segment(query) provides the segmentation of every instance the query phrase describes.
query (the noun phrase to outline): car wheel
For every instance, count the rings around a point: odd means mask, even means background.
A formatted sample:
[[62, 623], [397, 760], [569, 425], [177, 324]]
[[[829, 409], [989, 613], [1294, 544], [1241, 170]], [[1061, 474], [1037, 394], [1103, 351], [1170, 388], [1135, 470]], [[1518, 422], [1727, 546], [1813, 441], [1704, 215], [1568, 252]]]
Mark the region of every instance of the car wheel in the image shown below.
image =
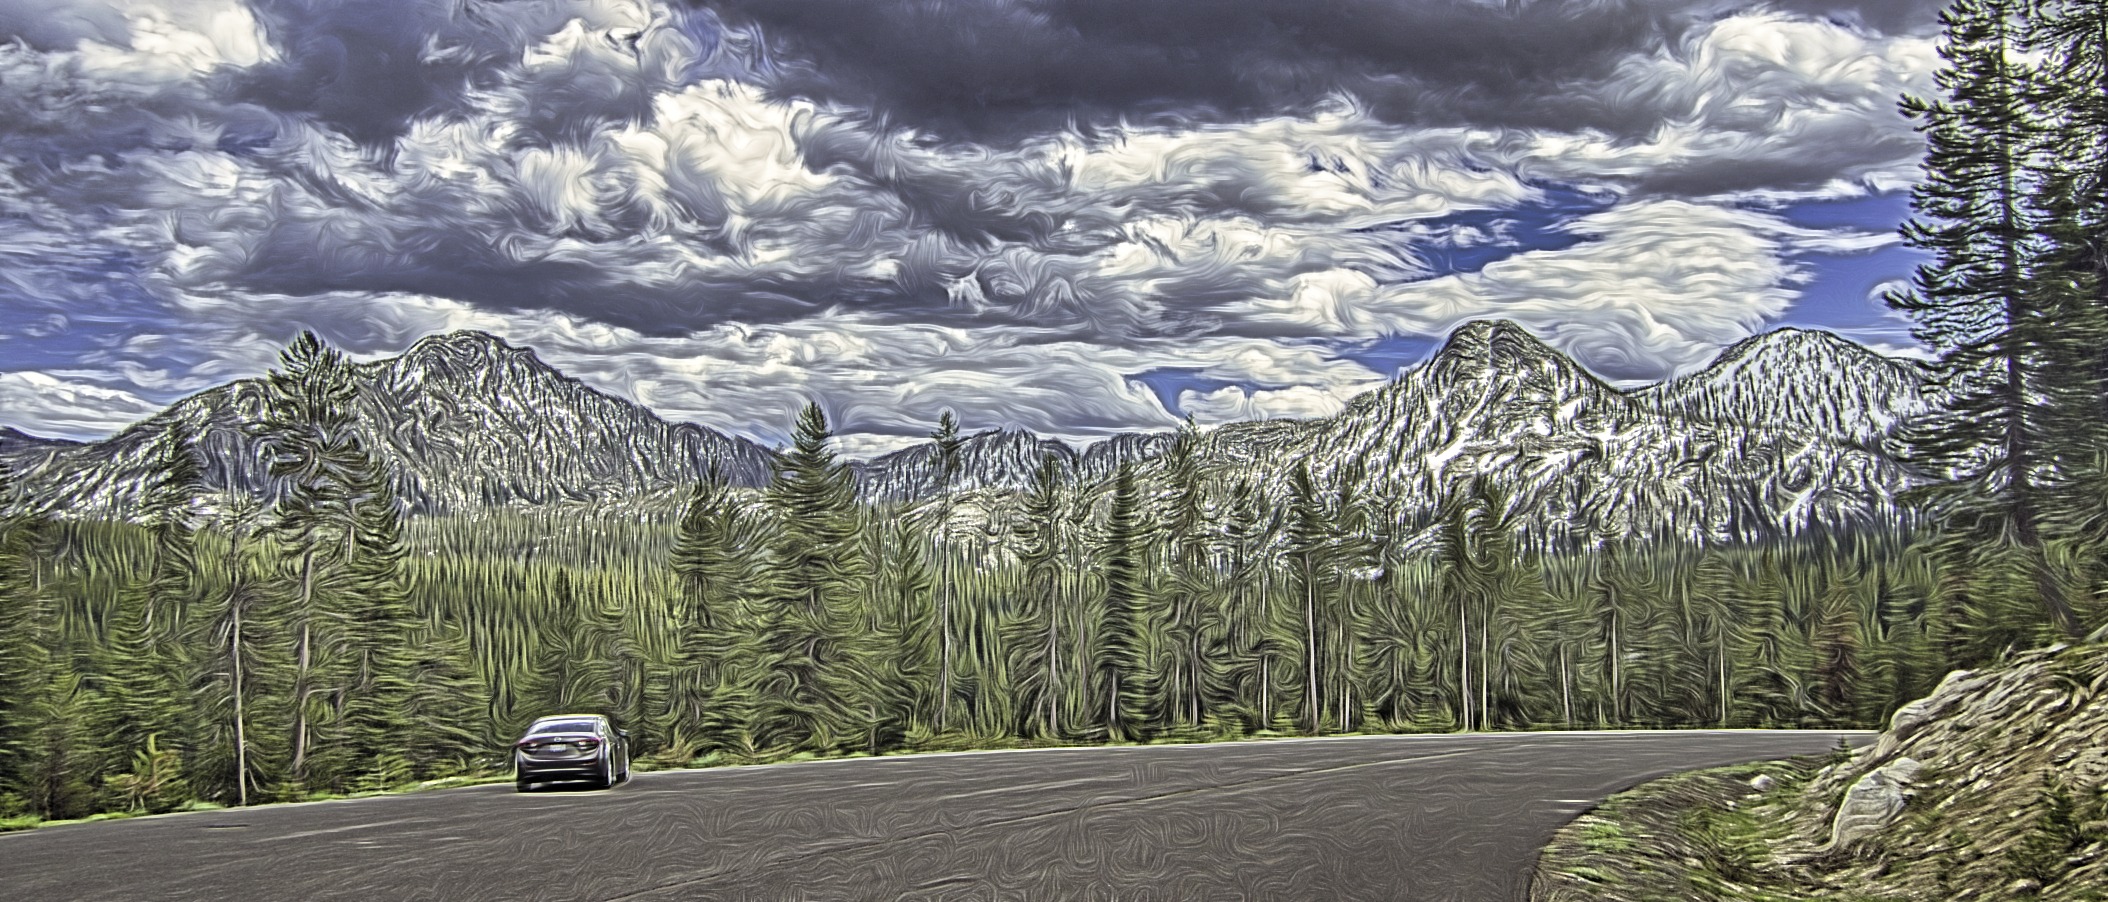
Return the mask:
[[611, 757], [603, 758], [600, 766], [600, 770], [598, 782], [601, 789], [608, 789], [614, 787], [616, 780], [616, 771]]
[[529, 780], [522, 778], [516, 778], [516, 791], [521, 793], [530, 792], [533, 784]]
[[627, 750], [625, 747], [622, 757], [622, 764], [620, 776], [620, 782], [627, 783], [631, 778], [631, 761]]

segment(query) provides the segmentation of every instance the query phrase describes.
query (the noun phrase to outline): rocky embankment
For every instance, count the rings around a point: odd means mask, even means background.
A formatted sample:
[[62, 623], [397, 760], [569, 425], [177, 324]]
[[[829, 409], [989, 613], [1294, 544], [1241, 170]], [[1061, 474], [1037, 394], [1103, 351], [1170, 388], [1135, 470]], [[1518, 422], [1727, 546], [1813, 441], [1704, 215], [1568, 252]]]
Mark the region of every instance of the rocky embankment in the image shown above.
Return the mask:
[[1998, 667], [1951, 673], [1934, 693], [1899, 710], [1875, 745], [1821, 759], [1775, 762], [1679, 775], [1620, 794], [1563, 829], [1540, 861], [1529, 898], [1536, 902], [1691, 900], [1871, 902], [1875, 900], [2108, 900], [2108, 636], [2104, 630], [2084, 644], [2025, 653]]

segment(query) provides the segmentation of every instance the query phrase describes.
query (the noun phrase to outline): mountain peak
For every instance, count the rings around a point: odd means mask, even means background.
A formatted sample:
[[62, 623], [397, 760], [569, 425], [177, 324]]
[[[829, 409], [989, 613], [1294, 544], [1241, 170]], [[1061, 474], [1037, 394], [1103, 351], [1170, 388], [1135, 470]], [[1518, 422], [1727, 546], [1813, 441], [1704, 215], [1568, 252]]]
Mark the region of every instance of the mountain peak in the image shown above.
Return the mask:
[[1828, 331], [1788, 327], [1752, 336], [1725, 349], [1706, 367], [1678, 378], [1634, 391], [1633, 396], [1658, 408], [1697, 419], [1789, 428], [1857, 441], [1871, 441], [1887, 433], [1899, 417], [1920, 409], [1922, 370], [1915, 362], [1887, 357]]
[[1550, 353], [1552, 349], [1516, 322], [1504, 319], [1473, 320], [1454, 330], [1442, 348], [1444, 352], [1452, 350], [1466, 351], [1506, 345], [1522, 348], [1538, 348]]
[[437, 376], [479, 378], [496, 373], [510, 373], [509, 378], [552, 379], [567, 382], [576, 381], [545, 362], [532, 349], [513, 345], [493, 334], [476, 330], [459, 330], [449, 333], [428, 335], [420, 339], [401, 355], [372, 364], [398, 376], [421, 380]]
[[1506, 320], [1479, 320], [1460, 326], [1422, 368], [1426, 375], [1443, 380], [1459, 379], [1475, 382], [1490, 379], [1505, 381], [1520, 379], [1530, 381], [1546, 380], [1574, 388], [1598, 385], [1600, 381], [1581, 366], [1516, 323]]
[[1718, 366], [1758, 356], [1794, 355], [1799, 356], [1828, 355], [1863, 360], [1882, 356], [1866, 348], [1826, 330], [1797, 327], [1784, 327], [1752, 336], [1725, 349], [1713, 365]]
[[499, 336], [479, 330], [463, 329], [447, 333], [434, 333], [420, 339], [404, 352], [405, 357], [423, 354], [449, 354], [454, 355], [473, 354], [488, 355], [533, 353], [529, 350], [512, 345]]

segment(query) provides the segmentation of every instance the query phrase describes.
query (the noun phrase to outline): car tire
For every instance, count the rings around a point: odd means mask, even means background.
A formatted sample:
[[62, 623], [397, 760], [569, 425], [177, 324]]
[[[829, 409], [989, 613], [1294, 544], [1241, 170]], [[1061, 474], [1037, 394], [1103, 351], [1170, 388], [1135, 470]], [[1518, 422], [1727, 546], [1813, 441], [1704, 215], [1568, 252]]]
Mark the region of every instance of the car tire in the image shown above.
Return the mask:
[[516, 781], [516, 791], [522, 793], [530, 792], [533, 785], [531, 781], [519, 777]]
[[620, 782], [625, 783], [629, 782], [632, 776], [631, 767], [631, 761], [627, 750], [625, 747], [622, 757], [622, 765], [620, 775]]
[[616, 771], [611, 757], [604, 757], [601, 763], [598, 776], [599, 788], [604, 789], [611, 789], [616, 783]]

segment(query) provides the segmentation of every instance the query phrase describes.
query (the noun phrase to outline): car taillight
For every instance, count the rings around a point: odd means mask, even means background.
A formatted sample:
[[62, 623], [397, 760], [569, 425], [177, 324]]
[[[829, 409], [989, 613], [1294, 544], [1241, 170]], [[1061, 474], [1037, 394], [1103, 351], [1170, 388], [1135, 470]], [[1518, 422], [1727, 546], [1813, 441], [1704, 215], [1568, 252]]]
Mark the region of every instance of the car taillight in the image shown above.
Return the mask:
[[577, 741], [577, 745], [581, 750], [590, 751], [596, 749], [599, 744], [598, 740], [592, 739], [583, 739]]

